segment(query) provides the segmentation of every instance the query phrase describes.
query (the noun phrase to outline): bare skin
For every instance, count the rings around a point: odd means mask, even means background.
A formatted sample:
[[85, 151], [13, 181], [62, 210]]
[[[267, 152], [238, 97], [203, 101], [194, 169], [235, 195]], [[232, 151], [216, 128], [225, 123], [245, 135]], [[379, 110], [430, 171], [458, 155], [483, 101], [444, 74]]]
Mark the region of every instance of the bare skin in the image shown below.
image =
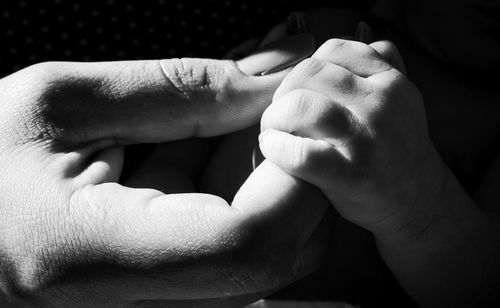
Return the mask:
[[[423, 51], [417, 48], [406, 38], [380, 29], [380, 36], [390, 38], [397, 42], [404, 59], [410, 80], [415, 83], [423, 95], [430, 137], [440, 156], [453, 174], [454, 181], [461, 182], [451, 190], [450, 195], [462, 196], [462, 201], [473, 207], [488, 210], [481, 212], [495, 221], [495, 191], [497, 160], [494, 150], [498, 147], [494, 141], [500, 129], [496, 116], [500, 110], [497, 103], [498, 98], [494, 92], [483, 86], [465, 78], [459, 78]], [[371, 285], [377, 287], [377, 277], [387, 274], [379, 262], [380, 258], [370, 234], [357, 226], [341, 219], [336, 226], [334, 244], [337, 250], [332, 261], [335, 277], [327, 281], [344, 281], [340, 286], [345, 285], [345, 281], [358, 291], [346, 290], [351, 296], [370, 286], [370, 280], [376, 283]], [[486, 246], [466, 248], [474, 259], [485, 254], [491, 256], [490, 262], [493, 267], [496, 248], [488, 243], [495, 243], [496, 225], [482, 221], [484, 225], [489, 226], [479, 238], [469, 239], [464, 242], [484, 242]], [[227, 169], [230, 174], [240, 165], [249, 166], [249, 152], [242, 150], [237, 153], [233, 167]], [[436, 304], [430, 295], [415, 294], [416, 287], [407, 287], [406, 291], [414, 296], [420, 303], [429, 305]], [[233, 144], [240, 142], [242, 136], [252, 136], [251, 131], [233, 138]], [[381, 302], [385, 300], [383, 296], [367, 299]], [[477, 271], [473, 267], [464, 270], [468, 275]], [[444, 289], [442, 301], [451, 300]], [[471, 290], [471, 302], [477, 300]], [[231, 189], [224, 191], [227, 196], [231, 196]], [[328, 15], [323, 9], [319, 16]], [[339, 296], [341, 299], [354, 300], [352, 298]], [[476, 287], [482, 283], [470, 282]], [[485, 278], [486, 285], [493, 283]], [[484, 299], [488, 300], [487, 294], [482, 294]], [[331, 16], [335, 16], [335, 11], [330, 11]], [[317, 21], [318, 15], [310, 19]], [[432, 277], [431, 273], [426, 273], [426, 277]], [[453, 295], [457, 291], [451, 287]], [[340, 18], [331, 18], [328, 20], [337, 20]], [[364, 295], [353, 295], [358, 298]], [[241, 177], [245, 172], [239, 172]], [[225, 187], [222, 182], [219, 187]], [[460, 253], [450, 253], [454, 256]], [[468, 305], [466, 301], [460, 304]], [[478, 66], [484, 65], [479, 62]]]
[[[175, 307], [231, 307], [245, 305], [312, 271], [320, 261], [330, 233], [328, 220], [323, 217], [328, 204], [318, 190], [292, 177], [270, 164], [263, 165], [242, 187], [231, 206], [218, 196], [198, 193], [194, 188], [197, 171], [207, 153], [203, 145], [188, 141], [173, 142], [162, 154], [168, 157], [152, 171], [141, 169], [131, 175], [126, 183], [118, 184], [123, 164], [123, 146], [147, 142], [165, 142], [194, 137], [204, 137], [227, 133], [257, 122], [270, 97], [286, 72], [260, 78], [247, 75], [231, 61], [192, 59], [92, 63], [44, 63], [30, 67], [0, 80], [2, 113], [0, 117], [0, 213], [0, 277], [1, 299], [27, 307], [108, 306], [169, 305]], [[303, 209], [305, 215], [297, 215], [295, 207]], [[303, 208], [302, 204], [311, 202], [311, 207]]]
[[[200, 278], [200, 273], [206, 274], [213, 286], [214, 268], [219, 269], [218, 265], [223, 264], [225, 269], [241, 270], [240, 264], [246, 265], [239, 274], [250, 272], [255, 274], [254, 281], [258, 282], [260, 263], [256, 269], [250, 261], [256, 260], [247, 253], [258, 251], [263, 255], [262, 260], [269, 260], [266, 255], [282, 256], [286, 259], [289, 255], [278, 246], [285, 240], [286, 246], [290, 245], [295, 248], [308, 250], [307, 240], [300, 237], [306, 234], [312, 238], [324, 214], [322, 207], [317, 205], [325, 201], [319, 198], [317, 202], [311, 202], [311, 193], [317, 196], [314, 189], [300, 181], [296, 181], [268, 162], [263, 163], [242, 188], [241, 193], [233, 202], [234, 209], [245, 209], [242, 217], [227, 206], [223, 200], [205, 195], [199, 196], [186, 196], [187, 199], [177, 199], [168, 192], [191, 191], [196, 188], [195, 179], [204, 163], [186, 164], [178, 164], [178, 160], [174, 155], [178, 149], [192, 149], [190, 142], [165, 145], [172, 148], [167, 152], [167, 162], [177, 162], [163, 171], [178, 178], [183, 178], [188, 181], [180, 183], [164, 177], [157, 178], [151, 182], [152, 177], [144, 177], [141, 169], [130, 179], [128, 185], [138, 187], [158, 187], [161, 191], [137, 191], [116, 185], [100, 185], [106, 181], [118, 181], [121, 150], [115, 146], [137, 142], [163, 142], [190, 136], [207, 136], [189, 132], [197, 132], [196, 127], [179, 123], [168, 128], [183, 127], [183, 130], [165, 130], [165, 122], [159, 121], [160, 125], [149, 134], [142, 135], [146, 130], [142, 125], [150, 123], [151, 117], [155, 118], [159, 113], [151, 114], [145, 118], [134, 118], [136, 122], [126, 121], [122, 123], [111, 121], [111, 127], [109, 121], [117, 119], [113, 117], [100, 118], [100, 112], [86, 119], [104, 129], [98, 130], [88, 129], [94, 125], [76, 129], [66, 117], [56, 116], [59, 109], [50, 109], [58, 102], [54, 98], [61, 94], [70, 99], [74, 93], [74, 85], [84, 85], [90, 81], [100, 80], [101, 75], [86, 75], [90, 72], [78, 65], [59, 70], [64, 66], [51, 64], [43, 67], [36, 67], [24, 72], [43, 85], [46, 80], [51, 87], [45, 89], [57, 91], [41, 92], [16, 81], [16, 75], [1, 81], [6, 93], [3, 104], [8, 112], [3, 114], [2, 123], [6, 138], [2, 142], [2, 187], [10, 191], [15, 188], [22, 189], [29, 200], [38, 201], [37, 196], [44, 195], [46, 191], [56, 189], [64, 201], [67, 196], [82, 196], [79, 186], [94, 190], [90, 201], [109, 200], [113, 202], [89, 202], [98, 209], [103, 205], [110, 206], [104, 208], [106, 221], [118, 222], [124, 219], [126, 224], [118, 224], [111, 227], [107, 224], [95, 225], [96, 217], [101, 218], [101, 211], [87, 211], [86, 203], [77, 197], [75, 203], [71, 203], [73, 212], [69, 213], [64, 210], [68, 204], [58, 199], [39, 204], [35, 207], [24, 207], [35, 203], [25, 202], [11, 198], [9, 194], [3, 194], [4, 205], [16, 205], [10, 210], [3, 206], [4, 213], [2, 223], [4, 235], [1, 239], [9, 239], [2, 242], [4, 250], [3, 260], [17, 260], [3, 267], [4, 276], [13, 278], [2, 282], [2, 287], [12, 294], [16, 293], [27, 299], [35, 299], [40, 303], [44, 303], [48, 306], [60, 304], [78, 299], [82, 305], [88, 304], [87, 300], [101, 301], [105, 298], [110, 300], [109, 304], [127, 304], [136, 305], [142, 300], [159, 300], [158, 304], [170, 304], [174, 306], [213, 306], [242, 304], [271, 292], [297, 277], [289, 277], [290, 269], [295, 260], [291, 259], [286, 268], [273, 272], [277, 276], [270, 282], [264, 279], [258, 284], [241, 289], [241, 276], [237, 275], [234, 284], [226, 285], [227, 279], [222, 278], [214, 287], [220, 286], [220, 290], [235, 289], [231, 296], [218, 293], [214, 290], [206, 290], [206, 284], [201, 284], [195, 290], [190, 287], [182, 288], [182, 282], [190, 281], [191, 271], [196, 269], [196, 276]], [[464, 305], [478, 303], [477, 279], [484, 279], [484, 291], [492, 293], [490, 276], [486, 275], [467, 277], [472, 287], [462, 284], [463, 278], [452, 276], [462, 270], [467, 274], [477, 273], [475, 266], [482, 265], [491, 266], [491, 270], [486, 270], [484, 274], [495, 274], [494, 256], [497, 251], [496, 247], [489, 244], [498, 242], [495, 237], [498, 233], [495, 227], [497, 222], [494, 215], [488, 215], [488, 221], [480, 219], [482, 228], [476, 229], [473, 219], [444, 220], [452, 224], [428, 229], [426, 235], [433, 241], [408, 241], [408, 238], [375, 230], [369, 222], [369, 216], [364, 216], [362, 221], [355, 217], [358, 213], [347, 215], [343, 214], [346, 218], [356, 222], [376, 234], [380, 250], [386, 261], [407, 291], [418, 301], [425, 305], [448, 303], [461, 298], [450, 298], [459, 289], [469, 291], [460, 293], [464, 296], [459, 303]], [[484, 120], [484, 110], [477, 109], [478, 91], [463, 86], [461, 82], [453, 79], [443, 70], [434, 68], [431, 64], [425, 73], [436, 72], [430, 75], [418, 75], [419, 69], [429, 61], [418, 54], [411, 53], [405, 47], [403, 38], [400, 44], [410, 77], [415, 76], [415, 83], [422, 89], [432, 141], [441, 156], [448, 165], [438, 164], [433, 169], [447, 171], [448, 167], [458, 175], [458, 179], [466, 183], [466, 179], [473, 178], [471, 186], [466, 186], [470, 190], [478, 192], [474, 202], [470, 197], [452, 176], [442, 196], [443, 204], [459, 204], [461, 208], [481, 208], [488, 209], [488, 214], [493, 213], [495, 191], [490, 184], [495, 182], [497, 172], [493, 168], [482, 167], [487, 163], [496, 159], [483, 159], [482, 153], [488, 152], [491, 146], [491, 141], [498, 130], [494, 121]], [[52, 261], [69, 254], [74, 257], [65, 261], [75, 261], [77, 269], [85, 271], [91, 270], [95, 263], [109, 265], [118, 263], [118, 269], [115, 273], [114, 279], [87, 284], [65, 270], [73, 268], [72, 264]], [[143, 196], [149, 208], [153, 199], [161, 203], [179, 201], [186, 202], [186, 207], [169, 206], [165, 207], [161, 206], [155, 201], [153, 206], [156, 212], [149, 216], [143, 216], [143, 212], [134, 208], [127, 196]], [[181, 222], [199, 227], [198, 232], [191, 232], [182, 233], [181, 240], [176, 244], [167, 241], [178, 237], [168, 232], [187, 230], [182, 228], [164, 229], [164, 222], [156, 219], [172, 209], [177, 213], [187, 211], [188, 215], [163, 215], [171, 227]], [[263, 225], [256, 234], [260, 235], [257, 250], [254, 241], [247, 241], [245, 237], [237, 236], [246, 233], [245, 224], [241, 224], [241, 219], [252, 218], [254, 214], [261, 218], [265, 217]], [[125, 92], [119, 95], [115, 91], [100, 93], [94, 99], [110, 98], [114, 99], [102, 101], [105, 105], [94, 105], [100, 108], [111, 102], [133, 102], [127, 99], [139, 93], [144, 94], [144, 98], [151, 98], [151, 92]], [[217, 239], [224, 238], [226, 228], [217, 229], [221, 217], [227, 218], [228, 225], [235, 228], [230, 228], [230, 241], [216, 241], [202, 245], [194, 245], [186, 248], [185, 243], [199, 243], [195, 234], [203, 234], [204, 240], [212, 235]], [[443, 241], [442, 234], [455, 236], [455, 229], [446, 227], [456, 226], [458, 220], [462, 227], [478, 230], [474, 238], [457, 237], [459, 245], [447, 245], [450, 241]], [[275, 188], [284, 185], [289, 188], [278, 192], [277, 200], [283, 200], [278, 205], [260, 199], [247, 202], [256, 196], [261, 196], [262, 189], [271, 187], [270, 196], [277, 192]], [[36, 215], [32, 217], [50, 217], [49, 223], [45, 221], [22, 219], [19, 224], [12, 225], [13, 217], [29, 217], [22, 214], [24, 209], [31, 213], [32, 209], [43, 211], [44, 215]], [[240, 122], [235, 120], [230, 126], [210, 126], [219, 121], [203, 122], [215, 130], [206, 135], [213, 135], [230, 132], [241, 127]], [[481, 101], [486, 103], [483, 107], [488, 108], [488, 113], [493, 119], [496, 109], [486, 102], [494, 100], [494, 96], [481, 89]], [[178, 262], [173, 265], [167, 262], [172, 256], [183, 264], [190, 264], [185, 271], [179, 270], [173, 277], [167, 268], [171, 265], [178, 269]], [[58, 88], [61, 72], [78, 78], [70, 80], [85, 80], [82, 84], [76, 83], [62, 84], [63, 88]], [[485, 138], [469, 137], [473, 151], [463, 150], [464, 138], [470, 135], [472, 129]], [[191, 267], [191, 252], [206, 251], [206, 257], [194, 262], [200, 267]], [[8, 166], [18, 165], [18, 159], [22, 159], [24, 164], [36, 164], [36, 169], [19, 170]], [[464, 118], [479, 116], [484, 121], [464, 128]], [[203, 229], [212, 223], [198, 225], [200, 211], [207, 214], [201, 218], [214, 223], [215, 229]], [[91, 143], [90, 147], [84, 141], [94, 141], [103, 137], [112, 143], [103, 145]], [[276, 266], [282, 264], [284, 259], [278, 258], [274, 264], [264, 264], [265, 271], [269, 269], [276, 270]], [[85, 173], [75, 172], [74, 166], [96, 166]], [[435, 258], [428, 258], [428, 252], [434, 253], [436, 247], [443, 247], [442, 254]], [[147, 277], [140, 275], [130, 277], [122, 274], [130, 271], [138, 273], [156, 273]], [[72, 144], [69, 148], [65, 137], [81, 139], [82, 144]], [[84, 154], [105, 149], [104, 156], [97, 156], [95, 160], [89, 155]], [[284, 218], [289, 226], [291, 221], [298, 223], [291, 228], [277, 230], [283, 223]], [[90, 217], [88, 226], [75, 222], [75, 217], [86, 218]], [[235, 261], [237, 265], [227, 268], [227, 262], [221, 262], [220, 256], [224, 261], [226, 256]], [[438, 291], [439, 298], [433, 298], [425, 288], [427, 286]], [[24, 239], [34, 235], [32, 244], [19, 248]], [[400, 254], [402, 248], [406, 251], [415, 249], [420, 252], [410, 254], [412, 258]], [[213, 204], [213, 208], [200, 207], [196, 198], [201, 198], [203, 204], [209, 203]], [[192, 162], [199, 159], [198, 155], [188, 155], [182, 158]], [[457, 94], [454, 101], [441, 99], [453, 92]], [[37, 106], [32, 111], [42, 111], [31, 113], [19, 106]], [[115, 248], [116, 255], [110, 260], [106, 251]], [[157, 71], [159, 79], [147, 79], [154, 82], [164, 81], [164, 75]], [[454, 110], [458, 103], [462, 108], [450, 118], [450, 110]], [[53, 95], [43, 96], [42, 100], [30, 100], [41, 93]], [[150, 236], [141, 237], [137, 230], [145, 230]], [[57, 146], [48, 150], [37, 141], [50, 145]], [[207, 294], [203, 292], [212, 292], [213, 299], [203, 299]], [[468, 261], [487, 256], [480, 263]], [[430, 173], [429, 179], [439, 179], [439, 175]], [[165, 258], [166, 263], [160, 261], [156, 258], [158, 254]], [[483, 134], [485, 125], [491, 125], [491, 129], [487, 130], [487, 134]], [[275, 207], [284, 211], [274, 216]], [[268, 179], [278, 179], [279, 183], [268, 183]], [[449, 211], [463, 218], [463, 212]], [[264, 215], [254, 212], [255, 208], [263, 210]], [[443, 94], [435, 89], [435, 84], [439, 84]], [[155, 285], [153, 289], [142, 289], [146, 285]], [[78, 95], [74, 96], [81, 100], [83, 93], [77, 91]], [[406, 230], [421, 230], [418, 225]], [[195, 144], [194, 148], [202, 149], [206, 146]], [[477, 182], [482, 182], [477, 190], [473, 188]], [[238, 242], [236, 251], [230, 243]], [[390, 65], [394, 65], [389, 56], [386, 60]], [[141, 223], [138, 217], [143, 217], [147, 223]], [[469, 244], [472, 242], [477, 245], [472, 250]], [[429, 277], [436, 277], [429, 279], [437, 285], [428, 284]], [[68, 282], [62, 286], [56, 283], [61, 281]], [[249, 137], [249, 144], [254, 144], [254, 139]], [[22, 140], [21, 144], [12, 144], [16, 140]], [[464, 269], [464, 257], [469, 267]], [[72, 298], [64, 296], [69, 290]], [[170, 251], [177, 246], [181, 251]], [[162, 284], [155, 284], [156, 279], [160, 279]], [[42, 170], [47, 172], [33, 172], [29, 170]], [[27, 94], [16, 97], [13, 93]], [[26, 178], [39, 180], [32, 183]], [[55, 202], [59, 205], [55, 207], [49, 205]], [[82, 230], [77, 234], [71, 233], [75, 230]], [[86, 255], [88, 246], [92, 253]], [[26, 139], [19, 139], [20, 136], [31, 137]], [[64, 164], [52, 164], [62, 160]], [[103, 115], [110, 110], [105, 107]], [[269, 235], [279, 235], [277, 238], [273, 236], [269, 240]], [[64, 114], [70, 118], [75, 114]], [[103, 122], [92, 122], [99, 118]], [[202, 151], [194, 153], [204, 156]], [[229, 155], [225, 156], [237, 158], [237, 155]], [[228, 162], [226, 169], [232, 170]], [[115, 234], [117, 226], [121, 232]], [[113, 69], [109, 66], [109, 72], [114, 73]], [[44, 105], [38, 105], [39, 102], [49, 103]], [[218, 212], [221, 216], [211, 217]], [[53, 218], [64, 217], [63, 221]], [[51, 76], [49, 80], [40, 77]], [[475, 214], [465, 216], [471, 219]], [[150, 258], [144, 258], [144, 251]], [[27, 125], [16, 126], [19, 122]], [[65, 106], [83, 107], [69, 104]], [[89, 108], [91, 112], [99, 108]], [[129, 119], [130, 113], [123, 117]], [[20, 92], [16, 92], [16, 89], [24, 89]], [[14, 117], [20, 121], [11, 121]], [[107, 198], [110, 194], [116, 198]], [[111, 281], [119, 283], [109, 285]], [[138, 65], [143, 69], [148, 66]], [[120, 88], [120, 83], [113, 85]], [[204, 132], [211, 131], [204, 127]], [[300, 230], [299, 235], [293, 230]], [[145, 84], [138, 83], [139, 88]], [[118, 208], [117, 204], [126, 206]], [[24, 155], [13, 155], [17, 152]], [[109, 212], [105, 209], [116, 209]], [[251, 228], [252, 233], [258, 230]], [[135, 282], [131, 287], [130, 280]], [[315, 252], [313, 260], [318, 256]], [[49, 130], [41, 129], [48, 126]], [[16, 277], [15, 273], [23, 274]], [[32, 232], [39, 229], [42, 232]], [[165, 284], [165, 278], [170, 282]], [[172, 184], [180, 185], [175, 188]], [[312, 265], [318, 263], [310, 261]], [[440, 161], [434, 158], [433, 162]], [[452, 161], [459, 162], [453, 165]], [[164, 237], [157, 236], [163, 233]], [[248, 120], [247, 125], [253, 121]], [[321, 183], [315, 182], [319, 187]], [[234, 224], [233, 218], [238, 222]], [[38, 124], [50, 124], [46, 126]], [[102, 230], [109, 232], [95, 231]], [[418, 267], [413, 266], [419, 263]]]

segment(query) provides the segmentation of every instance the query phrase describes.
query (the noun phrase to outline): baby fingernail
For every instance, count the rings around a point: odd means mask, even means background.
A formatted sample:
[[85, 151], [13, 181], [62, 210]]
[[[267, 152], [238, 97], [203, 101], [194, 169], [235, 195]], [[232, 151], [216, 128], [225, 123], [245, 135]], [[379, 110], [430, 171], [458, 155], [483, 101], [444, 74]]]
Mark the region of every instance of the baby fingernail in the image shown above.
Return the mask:
[[315, 47], [313, 36], [309, 33], [305, 33], [282, 39], [264, 46], [251, 55], [241, 60], [237, 61], [237, 64], [242, 71], [250, 75], [266, 75], [280, 71], [290, 67], [300, 62], [313, 54]]
[[286, 26], [287, 24], [287, 32], [289, 36], [295, 35], [308, 32], [308, 29], [305, 17], [305, 15], [301, 12], [295, 11], [297, 12], [293, 12], [288, 16]]
[[362, 21], [360, 21], [357, 25], [355, 32], [354, 39], [358, 41], [362, 42], [366, 44], [371, 43], [372, 39], [372, 31], [371, 29], [366, 22]]

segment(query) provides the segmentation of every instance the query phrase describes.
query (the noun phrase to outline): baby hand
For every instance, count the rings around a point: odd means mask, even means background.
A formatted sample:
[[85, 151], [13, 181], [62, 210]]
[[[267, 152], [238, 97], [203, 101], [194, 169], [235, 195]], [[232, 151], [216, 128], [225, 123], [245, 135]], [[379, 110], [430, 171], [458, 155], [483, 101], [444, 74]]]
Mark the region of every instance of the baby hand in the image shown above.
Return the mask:
[[423, 102], [419, 91], [403, 74], [402, 62], [397, 50], [390, 42], [380, 41], [369, 45], [353, 41], [333, 39], [323, 44], [310, 59], [304, 60], [289, 73], [275, 93], [272, 103], [263, 114], [261, 121], [260, 149], [266, 158], [287, 172], [319, 187], [339, 213], [346, 219], [379, 235], [420, 232], [431, 219], [433, 208], [425, 208], [426, 198], [431, 198], [437, 188], [430, 179], [438, 172], [432, 165], [439, 158], [429, 138]]

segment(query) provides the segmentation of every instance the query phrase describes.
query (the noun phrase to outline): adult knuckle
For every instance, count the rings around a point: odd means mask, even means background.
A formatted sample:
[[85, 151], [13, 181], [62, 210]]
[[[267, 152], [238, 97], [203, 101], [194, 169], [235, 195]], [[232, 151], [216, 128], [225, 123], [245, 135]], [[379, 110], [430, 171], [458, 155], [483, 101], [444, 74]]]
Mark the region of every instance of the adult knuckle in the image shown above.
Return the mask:
[[184, 96], [187, 98], [191, 98], [192, 94], [192, 89], [195, 87], [202, 87], [204, 86], [203, 82], [195, 84], [194, 81], [194, 70], [192, 66], [184, 59], [178, 58], [168, 60], [168, 62], [162, 60], [160, 63], [162, 70], [168, 81], [172, 83], [175, 88]]
[[7, 97], [8, 101], [7, 100], [8, 107], [20, 108], [25, 107], [30, 107], [29, 102], [37, 102], [43, 99], [45, 94], [57, 81], [59, 79], [60, 73], [57, 62], [44, 62], [42, 63], [35, 64], [21, 70], [10, 76], [6, 92], [2, 97]]
[[188, 99], [195, 99], [201, 96], [207, 97], [208, 95], [212, 99], [219, 94], [216, 89], [223, 87], [229, 82], [228, 73], [225, 66], [214, 60], [207, 60], [184, 58], [175, 58], [177, 59], [161, 60], [160, 65], [164, 75], [179, 93]]
[[48, 61], [50, 62], [43, 62], [32, 65], [19, 72], [26, 75], [26, 77], [30, 79], [31, 82], [36, 81], [39, 83], [49, 83], [49, 84], [53, 81], [57, 79], [60, 74], [60, 64], [57, 62]]

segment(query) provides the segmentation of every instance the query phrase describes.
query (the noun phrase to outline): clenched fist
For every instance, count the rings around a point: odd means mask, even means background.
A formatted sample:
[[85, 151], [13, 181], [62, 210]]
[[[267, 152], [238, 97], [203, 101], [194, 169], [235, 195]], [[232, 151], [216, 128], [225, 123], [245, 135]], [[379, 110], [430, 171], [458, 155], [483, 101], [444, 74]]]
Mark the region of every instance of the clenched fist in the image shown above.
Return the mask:
[[341, 216], [373, 233], [381, 256], [405, 289], [422, 306], [478, 306], [495, 298], [498, 281], [498, 219], [496, 215], [482, 211], [476, 206], [441, 159], [429, 137], [422, 98], [418, 90], [405, 76], [402, 60], [394, 46], [383, 40], [369, 45], [352, 41], [334, 39], [326, 42], [311, 58], [300, 63], [287, 75], [274, 95], [273, 102], [265, 111], [261, 120], [260, 148], [266, 158], [288, 173], [315, 185], [323, 192]]
[[384, 234], [407, 231], [412, 233], [415, 226], [415, 205], [421, 196], [420, 192], [427, 179], [422, 178], [423, 170], [428, 167], [428, 160], [434, 155], [427, 131], [424, 109], [420, 93], [405, 77], [403, 73], [390, 62], [402, 63], [392, 43], [381, 41], [369, 45], [352, 41], [334, 39], [327, 42], [309, 59], [299, 64], [283, 81], [274, 96], [273, 103], [266, 110], [261, 121], [260, 146], [264, 156], [288, 172], [318, 186], [339, 212], [347, 219], [377, 234]]

